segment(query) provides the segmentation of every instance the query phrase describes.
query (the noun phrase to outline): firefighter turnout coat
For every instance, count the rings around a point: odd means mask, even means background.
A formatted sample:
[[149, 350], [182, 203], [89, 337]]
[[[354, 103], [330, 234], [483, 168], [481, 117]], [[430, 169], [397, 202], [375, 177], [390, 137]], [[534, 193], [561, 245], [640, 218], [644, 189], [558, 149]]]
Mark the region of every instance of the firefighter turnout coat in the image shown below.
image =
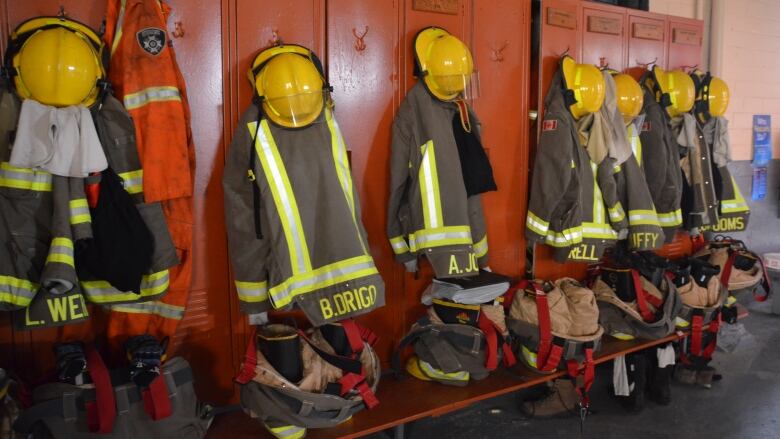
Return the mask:
[[[389, 239], [397, 261], [407, 263], [424, 254], [433, 267], [436, 277], [462, 277], [478, 274], [478, 267], [487, 265], [488, 250], [486, 229], [480, 195], [467, 196], [458, 150], [452, 127], [454, 118], [459, 112], [458, 103], [441, 101], [430, 94], [420, 80], [409, 92], [400, 107], [393, 123], [392, 136], [391, 181], [387, 230]], [[472, 129], [479, 130], [479, 124], [472, 111], [468, 110]]]
[[637, 156], [644, 171], [647, 184], [653, 199], [659, 222], [664, 231], [666, 242], [671, 242], [682, 224], [682, 213], [680, 207], [682, 195], [682, 178], [679, 148], [674, 138], [666, 110], [656, 100], [653, 89], [652, 80], [652, 75], [648, 73], [639, 81], [644, 90], [643, 112], [646, 116], [640, 130], [641, 156]]
[[[336, 121], [328, 109], [310, 126], [298, 129], [284, 129], [258, 116], [258, 108], [252, 105], [239, 122], [230, 147], [223, 180], [226, 220], [230, 252], [241, 309], [250, 314], [297, 305], [315, 326], [366, 313], [384, 304], [384, 285], [371, 257], [366, 233], [361, 221], [359, 200], [352, 181], [345, 144]], [[255, 204], [252, 185], [259, 187], [259, 200]], [[255, 209], [259, 210], [259, 224], [255, 222]]]
[[577, 123], [567, 107], [564, 97], [564, 84], [560, 70], [555, 75], [545, 101], [545, 113], [535, 159], [526, 225], [526, 236], [529, 241], [544, 243], [554, 248], [554, 257], [558, 262], [573, 261], [595, 262], [599, 260], [606, 247], [613, 244], [618, 235], [609, 222], [601, 191], [597, 183], [597, 166], [591, 160], [581, 141]]
[[731, 174], [727, 165], [730, 160], [730, 144], [728, 130], [728, 120], [722, 117], [713, 117], [699, 129], [710, 149], [712, 161], [712, 172], [716, 196], [719, 202], [718, 217], [718, 223], [701, 228], [704, 230], [721, 233], [745, 230], [748, 224], [750, 209], [735, 180]]

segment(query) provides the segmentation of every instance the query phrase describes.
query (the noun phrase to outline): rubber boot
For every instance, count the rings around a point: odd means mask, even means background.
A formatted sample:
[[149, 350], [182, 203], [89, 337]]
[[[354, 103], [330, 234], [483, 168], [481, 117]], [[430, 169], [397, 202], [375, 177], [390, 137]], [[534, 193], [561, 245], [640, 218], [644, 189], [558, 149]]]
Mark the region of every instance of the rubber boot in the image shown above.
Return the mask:
[[549, 386], [548, 391], [536, 400], [528, 401], [524, 401], [520, 407], [521, 412], [530, 418], [542, 418], [563, 417], [573, 415], [577, 410], [579, 399], [573, 384], [569, 378], [554, 380]]
[[696, 383], [696, 370], [683, 364], [677, 364], [675, 368], [674, 375], [675, 380], [683, 384], [687, 384], [692, 385]]
[[630, 391], [629, 396], [616, 396], [621, 406], [626, 410], [630, 412], [640, 412], [645, 407], [645, 395], [647, 383], [647, 376], [648, 364], [646, 354], [642, 351], [626, 355], [626, 366]]
[[708, 366], [703, 369], [697, 371], [696, 376], [696, 385], [709, 389], [711, 389], [715, 374], [715, 369]]
[[662, 368], [658, 367], [658, 363], [655, 350], [649, 350], [647, 353], [649, 365], [648, 370], [648, 376], [647, 395], [648, 399], [659, 405], [669, 405], [671, 401], [671, 382], [674, 369], [673, 364]]

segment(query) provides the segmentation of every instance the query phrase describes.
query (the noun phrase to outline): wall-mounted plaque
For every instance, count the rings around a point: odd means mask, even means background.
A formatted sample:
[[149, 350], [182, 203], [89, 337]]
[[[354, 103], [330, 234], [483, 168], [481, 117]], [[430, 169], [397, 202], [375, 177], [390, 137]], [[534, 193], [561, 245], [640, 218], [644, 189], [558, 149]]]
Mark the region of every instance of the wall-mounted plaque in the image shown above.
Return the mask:
[[587, 28], [588, 32], [615, 35], [620, 35], [622, 32], [622, 25], [620, 19], [601, 16], [589, 16], [587, 22]]
[[414, 10], [446, 14], [457, 15], [459, 6], [459, 0], [414, 0], [412, 7]]
[[700, 45], [701, 41], [700, 34], [698, 30], [693, 29], [673, 28], [673, 37], [672, 39], [673, 43], [689, 45]]
[[548, 25], [570, 29], [576, 29], [576, 13], [571, 11], [548, 7], [547, 10], [546, 22]]
[[663, 26], [659, 24], [645, 23], [633, 23], [632, 30], [632, 37], [635, 38], [659, 41], [663, 41]]

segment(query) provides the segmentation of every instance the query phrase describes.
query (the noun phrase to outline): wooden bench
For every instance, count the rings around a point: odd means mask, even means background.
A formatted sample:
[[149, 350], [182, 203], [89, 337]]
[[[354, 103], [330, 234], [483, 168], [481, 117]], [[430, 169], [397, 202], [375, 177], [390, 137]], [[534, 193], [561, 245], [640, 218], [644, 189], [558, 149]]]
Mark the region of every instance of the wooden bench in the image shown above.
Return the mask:
[[[373, 410], [360, 412], [348, 421], [330, 429], [310, 429], [307, 434], [307, 439], [334, 438], [355, 438], [395, 428], [396, 438], [402, 438], [404, 424], [430, 416], [440, 416], [469, 406], [477, 402], [537, 385], [567, 375], [563, 370], [545, 376], [534, 372], [518, 364], [513, 370], [498, 369], [484, 380], [471, 382], [467, 387], [457, 387], [422, 381], [410, 377], [400, 380], [386, 375], [380, 383], [377, 394], [381, 405]], [[271, 437], [258, 422], [241, 413], [232, 413], [217, 417], [206, 438], [226, 438], [235, 439]], [[621, 341], [605, 336], [595, 359], [597, 365], [611, 360], [617, 357], [677, 340], [688, 334], [678, 332], [662, 339]], [[747, 310], [740, 307], [739, 318], [747, 316]]]

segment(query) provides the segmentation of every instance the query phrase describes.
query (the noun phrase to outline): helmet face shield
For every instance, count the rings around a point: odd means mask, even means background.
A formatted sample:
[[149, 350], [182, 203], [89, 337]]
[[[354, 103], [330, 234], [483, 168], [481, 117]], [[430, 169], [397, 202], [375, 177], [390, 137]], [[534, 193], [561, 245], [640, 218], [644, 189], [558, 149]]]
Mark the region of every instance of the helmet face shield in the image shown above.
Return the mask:
[[295, 128], [302, 127], [315, 123], [322, 111], [326, 97], [326, 93], [322, 90], [318, 90], [293, 94], [276, 98], [267, 98], [263, 100], [263, 109], [266, 115], [274, 122], [285, 127]]
[[327, 91], [324, 87], [324, 80], [320, 72], [310, 58], [303, 56], [298, 53], [284, 52], [271, 57], [260, 71], [255, 80], [256, 93], [262, 98], [263, 113], [273, 122], [281, 126], [291, 128], [300, 128], [315, 122], [322, 112], [327, 101]]
[[415, 39], [415, 55], [422, 78], [428, 90], [437, 98], [444, 101], [449, 101], [460, 97], [473, 98], [474, 85], [479, 84], [474, 79], [474, 69], [473, 60], [469, 49], [463, 42], [443, 29], [433, 27], [422, 30]]

